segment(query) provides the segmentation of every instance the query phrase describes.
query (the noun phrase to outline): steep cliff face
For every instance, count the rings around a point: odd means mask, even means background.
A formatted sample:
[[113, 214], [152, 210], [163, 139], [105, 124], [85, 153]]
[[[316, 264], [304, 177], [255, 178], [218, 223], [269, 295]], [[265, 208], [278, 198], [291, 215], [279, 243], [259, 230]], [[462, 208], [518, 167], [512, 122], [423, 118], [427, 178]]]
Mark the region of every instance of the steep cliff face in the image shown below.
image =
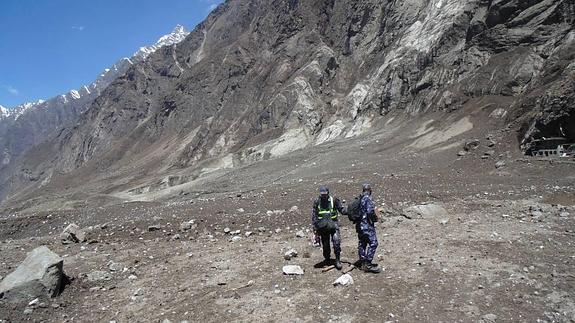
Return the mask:
[[[169, 46], [183, 40], [189, 33], [183, 26], [177, 25], [172, 32], [160, 38], [154, 45], [142, 47], [129, 58], [123, 58], [102, 72], [91, 84], [83, 86], [77, 90], [72, 90], [67, 93], [45, 100], [20, 105], [12, 109], [0, 108], [0, 184], [0, 200], [9, 188], [7, 180], [19, 166], [18, 158], [29, 149], [42, 143], [56, 131], [67, 125], [74, 124], [80, 115], [85, 111], [110, 83], [123, 74], [133, 65], [142, 62], [152, 53], [164, 46]], [[29, 171], [24, 171], [21, 175], [25, 181], [39, 177], [31, 175]]]
[[91, 166], [100, 170], [145, 169], [154, 174], [168, 174], [171, 170], [197, 166], [223, 168], [286, 154], [297, 149], [335, 139], [356, 136], [382, 126], [378, 120], [389, 114], [419, 115], [434, 111], [452, 113], [481, 104], [475, 108], [506, 118], [509, 124], [521, 130], [520, 135], [525, 144], [534, 136], [557, 131], [557, 125], [573, 125], [574, 33], [575, 3], [562, 0], [451, 0], [363, 1], [229, 0], [216, 10], [181, 43], [157, 51], [111, 84], [94, 102], [75, 127], [64, 130], [46, 150], [59, 155], [40, 162], [29, 157], [27, 166], [38, 174], [49, 169], [68, 172]]

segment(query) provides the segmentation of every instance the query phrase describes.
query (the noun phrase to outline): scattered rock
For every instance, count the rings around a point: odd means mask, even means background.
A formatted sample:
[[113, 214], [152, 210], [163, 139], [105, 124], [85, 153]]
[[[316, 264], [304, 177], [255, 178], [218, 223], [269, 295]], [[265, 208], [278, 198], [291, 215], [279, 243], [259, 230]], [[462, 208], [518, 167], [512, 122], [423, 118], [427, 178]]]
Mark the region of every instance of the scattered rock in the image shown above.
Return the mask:
[[241, 240], [243, 238], [240, 236], [235, 236], [231, 238], [232, 243], [233, 242], [237, 242]]
[[459, 151], [457, 154], [457, 156], [462, 157], [468, 154], [467, 153], [466, 151]]
[[108, 281], [112, 279], [112, 277], [108, 272], [100, 271], [93, 271], [95, 272], [88, 273], [86, 276], [87, 281], [91, 282]]
[[443, 219], [441, 219], [440, 222], [440, 224], [445, 225], [449, 223], [449, 219], [447, 218]]
[[283, 266], [282, 270], [285, 275], [304, 275], [304, 271], [303, 270], [300, 266], [296, 265], [285, 265], [287, 266]]
[[487, 323], [495, 323], [497, 319], [497, 315], [493, 314], [487, 314], [482, 316], [482, 322]]
[[502, 168], [502, 167], [506, 166], [506, 163], [503, 161], [498, 161], [495, 165], [496, 169]]
[[188, 222], [182, 222], [180, 225], [180, 230], [183, 231], [187, 231], [192, 229], [192, 223]]
[[257, 230], [261, 233], [262, 233], [266, 232], [266, 228], [264, 227], [259, 227]]
[[43, 296], [55, 297], [59, 294], [63, 286], [65, 277], [63, 270], [63, 259], [45, 246], [41, 246], [28, 253], [24, 261], [11, 273], [4, 278], [0, 284], [0, 294], [2, 298], [12, 302], [20, 302], [27, 301], [31, 298]]
[[471, 139], [473, 140], [466, 141], [464, 145], [464, 149], [465, 151], [469, 151], [477, 149], [480, 145], [480, 140], [476, 139]]
[[296, 237], [300, 238], [304, 238], [305, 237], [305, 233], [301, 230], [296, 232]]
[[124, 267], [121, 263], [117, 263], [110, 261], [108, 264], [108, 269], [113, 272], [118, 272], [123, 270], [124, 268]]
[[283, 231], [279, 228], [278, 227], [275, 231], [276, 234], [278, 234], [282, 232]]
[[502, 119], [506, 117], [507, 116], [507, 112], [505, 109], [501, 108], [498, 108], [496, 109], [490, 113], [489, 117], [491, 118], [498, 119]]
[[24, 310], [23, 314], [24, 313], [26, 315], [32, 314], [33, 313], [33, 309], [28, 307]]
[[292, 206], [289, 210], [290, 213], [295, 213], [299, 211], [299, 210], [298, 206]]
[[86, 241], [86, 236], [84, 231], [77, 225], [73, 223], [69, 225], [68, 225], [60, 235], [63, 244], [75, 243], [84, 242]]
[[252, 231], [248, 231], [244, 233], [245, 237], [249, 237], [254, 233]]
[[225, 235], [226, 234], [230, 234], [231, 233], [231, 229], [228, 227], [227, 226], [224, 230]]
[[286, 260], [290, 260], [295, 257], [297, 257], [298, 253], [295, 249], [289, 249], [284, 255], [284, 259]]
[[158, 231], [162, 229], [161, 225], [151, 225], [147, 227], [149, 232]]
[[354, 283], [354, 281], [351, 275], [349, 274], [345, 274], [341, 276], [332, 284], [335, 286], [346, 286], [353, 285]]
[[238, 208], [236, 211], [239, 213], [243, 213], [246, 211], [242, 208]]
[[173, 235], [170, 239], [171, 241], [180, 240], [181, 238], [182, 237], [178, 234]]

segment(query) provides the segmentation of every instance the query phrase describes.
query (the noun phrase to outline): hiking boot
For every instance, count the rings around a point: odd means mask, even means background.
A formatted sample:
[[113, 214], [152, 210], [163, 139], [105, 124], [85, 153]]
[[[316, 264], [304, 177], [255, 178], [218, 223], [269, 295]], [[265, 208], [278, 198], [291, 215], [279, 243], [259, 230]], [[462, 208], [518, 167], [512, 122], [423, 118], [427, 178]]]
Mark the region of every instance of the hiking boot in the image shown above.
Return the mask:
[[331, 259], [324, 259], [323, 261], [314, 265], [315, 268], [323, 268], [331, 265]]
[[365, 261], [362, 263], [361, 270], [367, 273], [374, 273], [376, 274], [381, 272], [381, 269], [376, 267], [372, 263], [368, 261]]
[[341, 270], [342, 268], [342, 263], [341, 265], [340, 257], [336, 257], [336, 259], [334, 265], [337, 270]]

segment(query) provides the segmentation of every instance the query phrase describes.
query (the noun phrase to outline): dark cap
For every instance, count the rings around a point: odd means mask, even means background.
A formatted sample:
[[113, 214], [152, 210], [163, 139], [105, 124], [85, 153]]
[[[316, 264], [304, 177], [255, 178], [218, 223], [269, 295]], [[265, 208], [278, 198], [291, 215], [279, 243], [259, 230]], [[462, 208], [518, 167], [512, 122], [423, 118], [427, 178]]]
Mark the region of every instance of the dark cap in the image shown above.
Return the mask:
[[372, 189], [370, 184], [368, 183], [364, 183], [362, 187], [362, 189], [365, 193], [365, 191], [370, 191], [370, 193]]
[[329, 189], [325, 186], [320, 186], [319, 191], [321, 195], [324, 195], [329, 194]]

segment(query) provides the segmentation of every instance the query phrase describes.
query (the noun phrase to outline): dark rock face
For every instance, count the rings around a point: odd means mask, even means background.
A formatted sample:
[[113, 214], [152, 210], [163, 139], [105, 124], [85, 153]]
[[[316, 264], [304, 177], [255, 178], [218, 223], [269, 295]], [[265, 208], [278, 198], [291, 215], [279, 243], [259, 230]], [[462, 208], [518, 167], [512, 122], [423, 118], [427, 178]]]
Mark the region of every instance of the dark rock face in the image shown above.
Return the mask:
[[[80, 118], [76, 126], [63, 131], [35, 156], [29, 156], [24, 164], [34, 175], [51, 171], [66, 172], [83, 169], [107, 172], [143, 168], [158, 174], [181, 168], [224, 168], [282, 155], [303, 147], [339, 138], [355, 136], [369, 130], [380, 117], [392, 113], [415, 115], [433, 111], [455, 112], [480, 100], [489, 113], [498, 109], [508, 110], [507, 121], [521, 129], [520, 137], [526, 144], [535, 137], [556, 132], [558, 125], [572, 136], [575, 33], [574, 29], [575, 5], [571, 0], [473, 0], [345, 1], [229, 0], [217, 9], [180, 44], [163, 48], [113, 82]], [[143, 180], [148, 175], [133, 171], [134, 177]]]
[[41, 246], [28, 253], [26, 259], [20, 264], [16, 270], [4, 278], [0, 284], [0, 298], [9, 302], [28, 302], [37, 297], [45, 296], [54, 297], [60, 293], [65, 280], [65, 276], [63, 272], [63, 259], [54, 253], [45, 246]]

